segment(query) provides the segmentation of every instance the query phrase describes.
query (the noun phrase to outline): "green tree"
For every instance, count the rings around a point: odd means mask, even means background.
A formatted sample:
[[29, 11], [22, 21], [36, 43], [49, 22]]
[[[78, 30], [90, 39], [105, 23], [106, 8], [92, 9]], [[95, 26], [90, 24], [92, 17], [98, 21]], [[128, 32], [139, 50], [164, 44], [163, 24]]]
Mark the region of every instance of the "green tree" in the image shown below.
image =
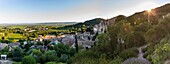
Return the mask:
[[4, 52], [9, 52], [9, 48], [10, 50], [9, 46], [7, 46], [1, 51]]
[[[44, 54], [39, 50], [33, 49], [32, 54], [33, 57], [35, 58], [36, 62], [41, 62], [40, 59], [40, 57]], [[42, 58], [42, 60], [43, 60], [43, 59]]]
[[40, 63], [43, 64], [46, 62], [46, 56], [44, 54], [40, 56]]
[[98, 41], [97, 42], [98, 44], [102, 43], [109, 42], [109, 34], [105, 33], [101, 34], [97, 36]]
[[17, 61], [22, 61], [23, 55], [23, 51], [20, 47], [16, 47], [13, 51], [12, 49], [12, 56], [13, 56], [12, 60]]
[[61, 57], [62, 54], [66, 54], [70, 56], [73, 56], [75, 53], [76, 52], [74, 48], [71, 48], [69, 45], [61, 44], [60, 43], [56, 45], [55, 44], [54, 49], [58, 55], [58, 57]]
[[125, 60], [129, 58], [136, 57], [138, 56], [138, 52], [136, 51], [139, 51], [135, 48], [128, 48], [130, 49], [126, 49], [122, 51], [119, 55], [119, 56]]
[[44, 53], [46, 57], [46, 62], [53, 61], [58, 61], [58, 58], [56, 52], [53, 50], [49, 50]]
[[25, 56], [22, 61], [22, 64], [36, 64], [36, 60], [31, 56]]

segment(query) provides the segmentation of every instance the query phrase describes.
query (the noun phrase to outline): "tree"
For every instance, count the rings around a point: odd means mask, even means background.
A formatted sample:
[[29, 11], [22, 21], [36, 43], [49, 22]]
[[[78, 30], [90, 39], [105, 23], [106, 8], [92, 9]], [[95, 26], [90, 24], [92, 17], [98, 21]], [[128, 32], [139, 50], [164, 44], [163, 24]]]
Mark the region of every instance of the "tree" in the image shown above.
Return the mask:
[[102, 43], [109, 42], [109, 34], [105, 33], [101, 34], [97, 36], [98, 41], [97, 42], [98, 44]]
[[12, 56], [13, 56], [12, 60], [17, 61], [22, 61], [23, 55], [23, 51], [20, 47], [16, 47], [12, 52]]
[[[33, 49], [32, 54], [36, 61], [37, 62], [41, 62], [40, 59], [40, 57], [44, 54], [39, 50]], [[43, 58], [43, 60], [44, 60], [44, 59]]]
[[130, 32], [126, 32], [123, 25], [124, 25], [125, 22], [127, 22], [127, 20], [122, 20], [120, 21], [115, 24], [108, 27], [108, 31], [110, 39], [110, 44], [109, 44], [112, 48], [114, 50], [111, 50], [115, 52], [113, 53], [118, 53], [122, 51], [121, 47], [120, 49], [122, 42], [120, 42], [120, 40], [124, 40], [126, 34]]
[[46, 62], [53, 61], [58, 61], [58, 58], [55, 51], [53, 50], [49, 50], [44, 53], [44, 54], [46, 57]]
[[160, 42], [162, 38], [163, 38], [168, 34], [170, 34], [169, 32], [170, 28], [170, 21], [169, 23], [170, 17], [169, 19], [170, 16], [169, 16], [165, 18], [160, 20], [159, 23], [160, 24], [158, 24], [152, 28], [148, 30], [146, 34], [145, 35], [145, 40], [149, 43], [156, 44]]
[[31, 56], [25, 56], [22, 61], [22, 64], [36, 64], [36, 60]]
[[151, 27], [152, 29], [152, 25], [150, 23], [144, 22], [146, 23], [142, 23], [136, 26], [134, 26], [134, 30], [135, 32], [139, 32], [143, 33], [143, 36]]
[[146, 44], [144, 37], [142, 34], [143, 33], [137, 32], [132, 32], [134, 33], [127, 34], [124, 45], [126, 50], [128, 48], [129, 48], [142, 46]]
[[44, 54], [40, 56], [40, 63], [43, 64], [46, 62], [46, 56]]
[[59, 58], [60, 56], [61, 58], [61, 55], [65, 54], [71, 56], [73, 56], [75, 53], [76, 52], [75, 49], [71, 48], [69, 45], [61, 44], [60, 43], [54, 46], [54, 50], [55, 50]]
[[66, 63], [69, 58], [70, 58], [69, 55], [63, 54], [59, 59], [60, 62], [62, 62]]
[[25, 52], [28, 52], [26, 51], [30, 50], [30, 47], [33, 45], [29, 43], [28, 43], [23, 47], [25, 48]]
[[4, 52], [9, 52], [9, 48], [10, 50], [9, 46], [7, 46], [1, 51]]

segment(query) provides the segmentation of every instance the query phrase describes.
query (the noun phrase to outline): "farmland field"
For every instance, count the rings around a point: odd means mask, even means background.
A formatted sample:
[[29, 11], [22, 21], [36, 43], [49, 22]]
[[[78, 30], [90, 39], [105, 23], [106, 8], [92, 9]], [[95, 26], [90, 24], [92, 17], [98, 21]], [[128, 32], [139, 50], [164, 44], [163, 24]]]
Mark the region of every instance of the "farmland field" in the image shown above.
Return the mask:
[[14, 38], [19, 39], [17, 38], [22, 38], [22, 35], [20, 34], [14, 33], [10, 33], [8, 36], [8, 38]]
[[22, 36], [21, 34], [12, 33], [10, 34], [9, 34], [7, 39], [10, 41], [15, 42], [19, 41], [20, 38], [21, 40]]

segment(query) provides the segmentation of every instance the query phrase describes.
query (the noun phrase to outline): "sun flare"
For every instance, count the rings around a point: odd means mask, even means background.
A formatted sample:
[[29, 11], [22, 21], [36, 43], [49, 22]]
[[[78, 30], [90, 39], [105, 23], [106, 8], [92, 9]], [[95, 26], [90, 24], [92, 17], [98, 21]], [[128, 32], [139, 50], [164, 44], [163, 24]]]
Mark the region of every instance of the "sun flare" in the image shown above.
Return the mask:
[[150, 9], [146, 10], [150, 13], [152, 10], [153, 9]]

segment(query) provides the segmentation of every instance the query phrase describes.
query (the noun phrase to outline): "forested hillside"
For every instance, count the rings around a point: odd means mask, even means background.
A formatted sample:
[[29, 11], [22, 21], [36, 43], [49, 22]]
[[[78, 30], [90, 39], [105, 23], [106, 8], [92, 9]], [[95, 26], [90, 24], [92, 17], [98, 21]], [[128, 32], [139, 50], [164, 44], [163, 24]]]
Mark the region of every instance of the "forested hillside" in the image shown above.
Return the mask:
[[100, 18], [95, 18], [97, 19], [88, 20], [82, 23], [79, 23], [75, 24], [62, 27], [61, 27], [57, 29], [70, 29], [68, 30], [73, 29], [79, 29], [83, 27], [83, 26], [87, 26], [91, 27], [95, 25], [100, 23], [100, 22], [105, 20], [101, 18]]

